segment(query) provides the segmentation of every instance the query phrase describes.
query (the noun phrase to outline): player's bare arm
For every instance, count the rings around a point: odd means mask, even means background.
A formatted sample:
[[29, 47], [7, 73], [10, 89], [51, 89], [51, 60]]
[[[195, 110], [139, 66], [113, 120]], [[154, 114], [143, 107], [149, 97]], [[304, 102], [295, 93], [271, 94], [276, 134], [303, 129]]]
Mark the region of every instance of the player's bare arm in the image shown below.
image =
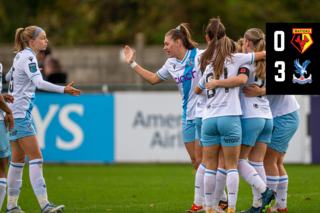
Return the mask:
[[262, 51], [260, 52], [254, 52], [254, 61], [258, 61], [261, 60], [266, 59], [266, 51]]
[[242, 90], [245, 95], [245, 97], [255, 97], [263, 95], [266, 95], [266, 87], [262, 88], [261, 88], [257, 85], [253, 84], [249, 84], [249, 87], [243, 87], [243, 89]]
[[194, 91], [197, 95], [201, 94], [203, 90], [197, 85], [196, 87], [195, 85]]
[[[145, 80], [151, 84], [153, 85], [156, 84], [163, 82], [164, 80], [160, 78], [157, 74], [144, 69], [138, 65], [133, 66], [133, 70]], [[128, 46], [126, 46], [125, 49], [124, 53], [125, 55], [125, 59], [128, 65], [131, 65], [136, 62], [134, 62], [136, 51], [132, 52], [131, 48]]]
[[247, 82], [248, 78], [248, 76], [246, 75], [238, 75], [238, 76], [226, 79], [216, 80], [211, 78], [209, 82], [206, 83], [206, 89], [210, 90], [214, 89], [218, 87], [226, 87], [231, 88], [238, 87], [243, 85]]
[[5, 124], [8, 128], [9, 125], [9, 131], [11, 132], [12, 128], [13, 130], [14, 124], [14, 120], [11, 109], [9, 108], [5, 102], [5, 101], [2, 95], [0, 93], [0, 109], [2, 110], [6, 113], [5, 120]]
[[14, 101], [14, 97], [12, 95], [8, 94], [2, 94], [4, 101], [8, 103], [13, 103]]

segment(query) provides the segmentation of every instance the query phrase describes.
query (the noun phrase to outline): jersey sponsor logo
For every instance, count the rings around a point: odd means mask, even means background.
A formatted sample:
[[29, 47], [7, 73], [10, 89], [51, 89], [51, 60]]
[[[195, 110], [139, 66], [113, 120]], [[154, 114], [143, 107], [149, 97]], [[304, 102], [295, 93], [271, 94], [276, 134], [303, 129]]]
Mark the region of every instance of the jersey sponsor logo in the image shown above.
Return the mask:
[[193, 63], [191, 59], [190, 58], [187, 62], [188, 67], [189, 66], [193, 66], [194, 65], [194, 61]]
[[234, 143], [239, 142], [240, 138], [239, 137], [235, 139], [225, 139], [224, 137], [224, 141], [227, 143]]
[[294, 28], [292, 29], [293, 37], [291, 41], [291, 44], [302, 54], [314, 43], [311, 36], [312, 32], [312, 28]]
[[259, 105], [257, 104], [253, 104], [253, 107], [257, 109], [258, 107], [259, 109]]
[[37, 71], [36, 63], [30, 63], [29, 65], [29, 69], [31, 73], [33, 73]]
[[33, 61], [33, 57], [29, 57], [28, 59], [32, 62]]
[[294, 66], [298, 69], [294, 71], [298, 74], [300, 74], [300, 78], [297, 78], [294, 73], [293, 76], [293, 83], [303, 84], [310, 83], [311, 85], [312, 81], [312, 76], [311, 73], [307, 79], [304, 75], [307, 74], [307, 69], [306, 71], [307, 66], [312, 62], [308, 60], [306, 60], [301, 66], [299, 62], [299, 59], [296, 59], [294, 62]]
[[176, 78], [174, 78], [177, 84], [180, 84], [181, 83], [192, 79], [196, 77], [195, 76], [194, 74], [196, 73], [196, 71], [192, 71], [190, 72], [185, 75], [180, 76], [178, 73]]
[[175, 63], [173, 66], [173, 67], [175, 71], [176, 66]]

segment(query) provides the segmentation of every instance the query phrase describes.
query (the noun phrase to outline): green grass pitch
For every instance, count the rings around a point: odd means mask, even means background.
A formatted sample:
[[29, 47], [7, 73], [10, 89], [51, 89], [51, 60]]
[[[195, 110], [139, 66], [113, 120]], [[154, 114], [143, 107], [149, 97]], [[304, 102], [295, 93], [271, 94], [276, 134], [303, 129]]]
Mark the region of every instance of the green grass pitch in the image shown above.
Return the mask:
[[[129, 213], [140, 212], [158, 212], [160, 213], [183, 212], [191, 207], [193, 201], [194, 185], [194, 171], [191, 164], [137, 164], [103, 165], [48, 165], [44, 164], [44, 175], [47, 185], [49, 201], [57, 205], [66, 205], [65, 213], [100, 212], [108, 212], [113, 213], [124, 212]], [[289, 176], [288, 205], [289, 213], [320, 212], [320, 165], [285, 165]], [[40, 208], [29, 181], [28, 166], [25, 166], [24, 170], [22, 192], [21, 192], [18, 204], [26, 213], [41, 212]], [[240, 178], [240, 185], [237, 206], [237, 210], [245, 210], [249, 208], [252, 203], [251, 187]], [[5, 201], [1, 212], [5, 212], [6, 200]]]

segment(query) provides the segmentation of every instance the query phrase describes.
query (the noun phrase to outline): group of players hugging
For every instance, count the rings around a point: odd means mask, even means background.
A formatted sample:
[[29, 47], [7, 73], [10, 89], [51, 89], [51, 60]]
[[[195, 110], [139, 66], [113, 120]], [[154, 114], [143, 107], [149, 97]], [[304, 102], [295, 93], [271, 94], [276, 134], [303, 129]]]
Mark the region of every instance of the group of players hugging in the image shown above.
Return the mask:
[[[158, 84], [172, 77], [177, 83], [182, 99], [182, 131], [184, 143], [196, 172], [194, 202], [190, 210], [184, 212], [200, 212], [213, 213], [222, 212], [235, 213], [239, 184], [239, 175], [252, 186], [253, 202], [251, 209], [242, 212], [252, 213], [271, 212], [287, 212], [287, 199], [288, 177], [283, 164], [283, 159], [287, 150], [289, 142], [299, 126], [299, 105], [293, 95], [266, 95], [266, 65], [265, 36], [262, 30], [255, 28], [248, 29], [240, 40], [235, 42], [226, 36], [226, 30], [219, 18], [214, 18], [209, 21], [206, 31], [207, 48], [203, 51], [196, 48], [197, 43], [192, 40], [187, 24], [182, 24], [166, 33], [164, 41], [164, 48], [169, 57], [161, 69], [155, 73], [149, 72], [138, 65], [134, 60], [136, 54], [127, 45], [124, 52], [126, 61], [137, 74], [151, 84]], [[271, 206], [271, 201], [276, 199], [275, 205]], [[225, 191], [225, 187], [227, 187], [228, 197]]]

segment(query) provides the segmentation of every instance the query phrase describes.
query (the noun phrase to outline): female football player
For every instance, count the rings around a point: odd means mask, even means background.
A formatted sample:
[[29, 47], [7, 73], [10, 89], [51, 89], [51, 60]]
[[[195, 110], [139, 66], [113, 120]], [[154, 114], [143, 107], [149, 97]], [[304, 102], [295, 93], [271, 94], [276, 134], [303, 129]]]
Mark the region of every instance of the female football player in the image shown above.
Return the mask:
[[[218, 207], [217, 202], [214, 203], [214, 194], [216, 175], [218, 164], [218, 155], [221, 148], [225, 159], [225, 164], [227, 172], [228, 204], [228, 212], [235, 212], [239, 180], [237, 166], [240, 150], [240, 145], [242, 136], [240, 119], [239, 115], [242, 115], [240, 103], [238, 96], [239, 91], [239, 87], [231, 88], [224, 88], [220, 87], [212, 90], [207, 90], [207, 100], [206, 104], [207, 108], [204, 113], [201, 137], [203, 148], [204, 161], [208, 164], [205, 172], [204, 181], [205, 202], [207, 212], [223, 212]], [[229, 38], [225, 37], [218, 41], [216, 47], [213, 51], [215, 54], [213, 61], [205, 61], [208, 65], [203, 76], [200, 80], [199, 87], [195, 89], [195, 93], [201, 93], [211, 78], [218, 79], [224, 79], [236, 76], [240, 74], [238, 71], [240, 66], [247, 63], [253, 63], [253, 61], [261, 59], [265, 56], [265, 52], [246, 54], [233, 54], [235, 47], [234, 43]], [[204, 52], [203, 57], [206, 56]], [[211, 47], [209, 46], [206, 51]]]
[[[253, 207], [246, 212], [261, 212], [264, 208], [268, 209], [270, 201], [273, 199], [275, 192], [267, 189], [265, 171], [263, 165], [263, 160], [267, 147], [267, 143], [270, 143], [273, 124], [272, 120], [272, 116], [267, 98], [263, 96], [251, 98], [245, 97], [241, 91], [240, 94], [240, 101], [243, 114], [241, 117], [242, 135], [241, 150], [238, 165], [239, 173], [245, 181], [247, 181], [252, 187], [254, 198]], [[221, 80], [212, 80], [209, 84], [213, 85], [208, 89], [213, 89], [217, 87], [235, 87], [243, 85], [246, 81], [246, 85], [253, 84], [259, 85], [260, 88], [265, 87], [266, 69], [265, 60], [261, 60], [251, 65], [243, 65], [240, 69], [239, 73], [242, 74], [232, 78]], [[264, 34], [260, 29], [252, 28], [247, 30], [244, 36], [243, 52], [247, 53], [263, 51], [265, 47]], [[246, 160], [248, 157], [250, 165]], [[264, 197], [260, 199], [262, 194]]]
[[192, 162], [195, 169], [197, 169], [201, 160], [201, 159], [197, 161], [195, 155], [196, 145], [198, 150], [200, 150], [199, 144], [195, 145], [195, 135], [196, 131], [194, 122], [195, 116], [196, 95], [193, 91], [194, 87], [198, 84], [199, 78], [195, 69], [195, 68], [200, 61], [195, 58], [202, 52], [196, 48], [196, 44], [192, 39], [187, 24], [181, 24], [175, 29], [171, 29], [166, 33], [164, 43], [164, 49], [168, 54], [169, 58], [163, 66], [157, 73], [153, 73], [142, 68], [134, 62], [136, 52], [132, 52], [129, 46], [126, 46], [124, 52], [127, 63], [132, 67], [135, 72], [152, 85], [160, 83], [172, 77], [174, 78], [178, 86], [180, 93], [182, 96], [182, 128], [183, 140]]
[[48, 42], [45, 31], [39, 27], [35, 26], [31, 26], [24, 28], [18, 28], [15, 37], [14, 47], [17, 51], [13, 63], [12, 67], [6, 76], [6, 80], [10, 81], [9, 88], [9, 92], [14, 98], [14, 103], [9, 104], [13, 114], [15, 125], [10, 134], [10, 142], [12, 154], [11, 158], [11, 162], [8, 173], [8, 193], [7, 212], [23, 212], [17, 204], [22, 184], [22, 177], [23, 169], [27, 155], [29, 160], [29, 167], [30, 179], [32, 186], [41, 208], [41, 212], [58, 212], [64, 210], [64, 205], [56, 206], [49, 202], [47, 196], [47, 191], [42, 169], [43, 159], [37, 139], [32, 119], [31, 114], [35, 99], [35, 91], [37, 86], [40, 89], [53, 92], [64, 93], [75, 96], [81, 95], [81, 91], [72, 87], [73, 82], [65, 87], [52, 84], [43, 80], [42, 76], [39, 69], [36, 56], [41, 50], [45, 50]]
[[[203, 184], [205, 172], [206, 168], [205, 163], [202, 158], [202, 162], [199, 166], [196, 173], [195, 184], [195, 191], [194, 202], [190, 210], [185, 211], [187, 212], [199, 212], [203, 211], [204, 203], [204, 188]], [[206, 29], [206, 40], [208, 44], [211, 49], [215, 49], [216, 42], [225, 36], [225, 28], [221, 22], [219, 18], [212, 18], [209, 23]], [[221, 196], [221, 205], [224, 205], [224, 210], [227, 206], [227, 198], [224, 190], [225, 186], [226, 178], [224, 164], [224, 160], [221, 152], [220, 151], [219, 165], [217, 177], [217, 181], [220, 181], [219, 188], [218, 186], [214, 192], [218, 194], [214, 197], [219, 197], [219, 201]], [[203, 90], [202, 93], [197, 96], [195, 118], [196, 128], [199, 135], [200, 141], [200, 145], [202, 148], [201, 135], [202, 118], [206, 107], [206, 91]], [[205, 69], [205, 61], [211, 60], [213, 56], [214, 52], [207, 52], [205, 55], [201, 54], [200, 64], [202, 68], [196, 70], [201, 78]], [[199, 153], [203, 154], [201, 149]]]
[[[271, 207], [271, 212], [287, 212], [287, 201], [288, 179], [286, 171], [283, 165], [283, 160], [288, 148], [289, 143], [299, 126], [300, 119], [298, 111], [299, 107], [294, 95], [268, 95], [267, 97], [269, 101], [271, 110], [273, 117], [273, 131], [271, 139], [271, 143], [268, 144], [267, 151], [264, 160], [264, 166], [267, 177], [267, 183], [268, 187], [275, 189], [277, 194], [275, 206]], [[249, 87], [244, 87], [243, 90], [247, 97], [254, 97], [264, 95], [266, 95], [266, 88], [261, 88], [256, 85], [251, 84]]]

